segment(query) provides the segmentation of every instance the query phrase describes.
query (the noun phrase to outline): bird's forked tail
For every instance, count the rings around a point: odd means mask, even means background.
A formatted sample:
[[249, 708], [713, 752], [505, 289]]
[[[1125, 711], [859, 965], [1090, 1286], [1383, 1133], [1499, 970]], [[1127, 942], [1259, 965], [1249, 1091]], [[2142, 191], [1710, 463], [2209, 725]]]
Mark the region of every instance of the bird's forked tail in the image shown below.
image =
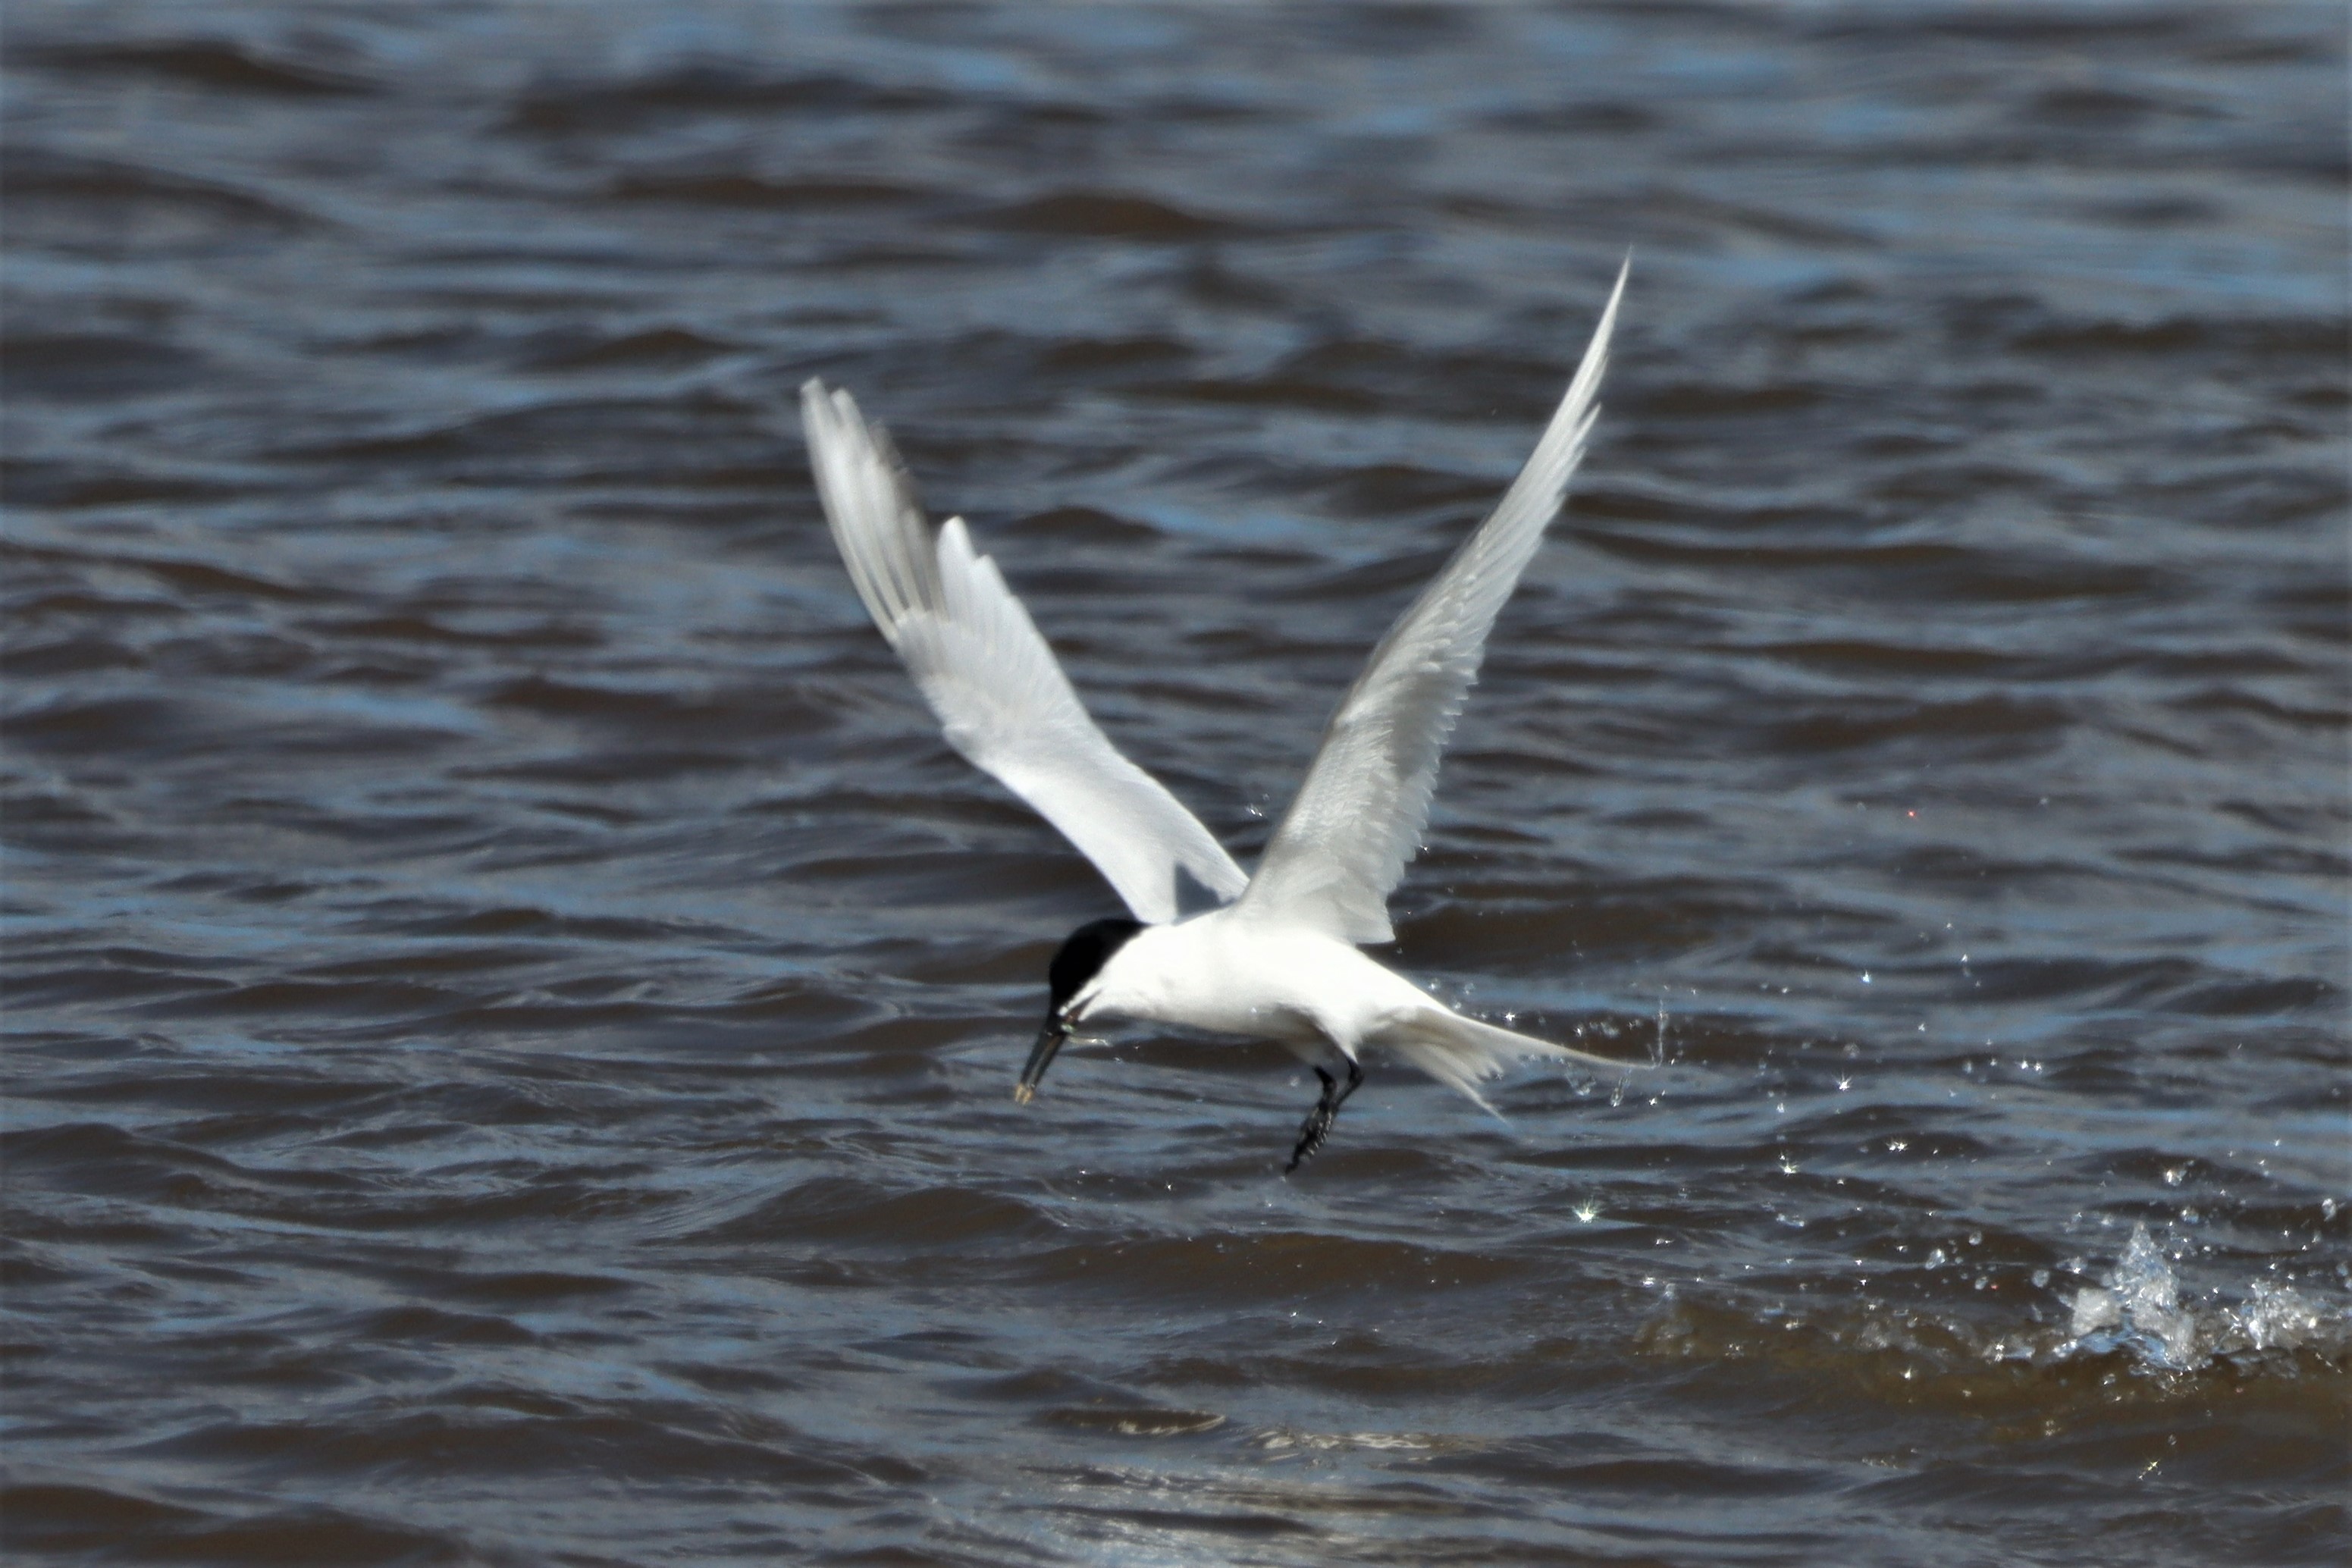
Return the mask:
[[1440, 1082], [1456, 1089], [1490, 1114], [1499, 1115], [1480, 1093], [1478, 1084], [1496, 1077], [1517, 1062], [1532, 1059], [1573, 1063], [1597, 1070], [1624, 1071], [1650, 1064], [1609, 1058], [1490, 1025], [1435, 1004], [1392, 1022], [1368, 1037], [1368, 1043], [1388, 1049]]

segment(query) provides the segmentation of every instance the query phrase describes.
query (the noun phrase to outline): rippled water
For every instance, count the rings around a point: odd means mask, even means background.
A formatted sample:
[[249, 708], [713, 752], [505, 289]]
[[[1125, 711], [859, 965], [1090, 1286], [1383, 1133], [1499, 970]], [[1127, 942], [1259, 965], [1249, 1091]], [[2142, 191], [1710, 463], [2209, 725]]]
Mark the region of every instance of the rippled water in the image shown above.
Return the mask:
[[[2345, 17], [2333, 5], [1066, 8], [34, 4], [7, 18], [7, 1542], [16, 1553], [93, 1562], [2168, 1563], [2341, 1561], [2352, 1247], [2346, 1130]], [[969, 513], [1116, 737], [1242, 851], [1254, 851], [1361, 655], [1525, 455], [1627, 246], [1636, 257], [1600, 436], [1570, 511], [1505, 616], [1399, 908], [1397, 962], [1478, 1011], [1664, 1068], [1600, 1083], [1528, 1073], [1500, 1090], [1507, 1123], [1379, 1063], [1318, 1161], [1277, 1173], [1313, 1089], [1286, 1057], [1134, 1032], [1066, 1055], [1036, 1106], [1009, 1099], [1058, 939], [1115, 904], [1081, 859], [947, 750], [854, 596], [820, 523], [790, 409], [800, 379], [822, 373], [891, 423], [938, 505]]]

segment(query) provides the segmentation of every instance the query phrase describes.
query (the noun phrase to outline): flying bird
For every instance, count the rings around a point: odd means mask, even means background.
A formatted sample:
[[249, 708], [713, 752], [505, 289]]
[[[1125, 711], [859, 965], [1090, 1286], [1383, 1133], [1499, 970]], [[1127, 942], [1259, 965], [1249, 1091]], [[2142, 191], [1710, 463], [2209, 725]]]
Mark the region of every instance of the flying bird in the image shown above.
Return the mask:
[[[1098, 868], [1130, 914], [1092, 921], [1069, 935], [1049, 964], [1047, 1013], [1014, 1090], [1026, 1104], [1073, 1029], [1115, 1020], [1160, 1023], [1279, 1042], [1310, 1065], [1323, 1086], [1286, 1168], [1293, 1172], [1321, 1145], [1339, 1110], [1361, 1083], [1366, 1047], [1395, 1055], [1490, 1110], [1477, 1086], [1517, 1060], [1541, 1058], [1615, 1069], [1627, 1065], [1464, 1016], [1358, 949], [1393, 939], [1385, 905], [1424, 832], [1442, 749], [1479, 668], [1488, 633], [1557, 512], [1585, 450], [1627, 268], [1622, 268], [1579, 369], [1533, 453], [1499, 503], [1382, 638], [1328, 722], [1313, 763], [1250, 875], [1164, 786], [1119, 752], [1087, 714], [1044, 637], [959, 516], [933, 530], [884, 430], [865, 421], [850, 394], [807, 381], [801, 402], [814, 476], [833, 536], [863, 602], [937, 715], [950, 745], [1044, 816]], [[1179, 907], [1188, 880], [1217, 902], [1187, 917]]]

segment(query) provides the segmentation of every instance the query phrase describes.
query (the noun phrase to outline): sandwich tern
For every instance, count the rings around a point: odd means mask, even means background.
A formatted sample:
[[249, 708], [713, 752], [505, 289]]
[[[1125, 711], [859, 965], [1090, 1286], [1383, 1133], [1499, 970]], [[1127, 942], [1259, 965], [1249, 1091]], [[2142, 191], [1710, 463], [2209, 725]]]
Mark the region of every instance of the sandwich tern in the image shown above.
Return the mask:
[[[1502, 500], [1380, 642], [1327, 726], [1316, 757], [1251, 876], [1164, 786], [1119, 752], [1087, 714], [1042, 634], [958, 516], [933, 531], [884, 430], [866, 423], [850, 394], [807, 381], [801, 399], [814, 475], [832, 533], [860, 597], [940, 721], [950, 745], [1040, 813], [1097, 867], [1131, 912], [1080, 926], [1050, 962], [1048, 1012], [1014, 1090], [1024, 1105], [1074, 1028], [1109, 1020], [1153, 1022], [1275, 1041], [1306, 1060], [1323, 1086], [1286, 1169], [1293, 1172], [1321, 1145], [1337, 1112], [1361, 1082], [1364, 1047], [1391, 1052], [1492, 1112], [1476, 1086], [1517, 1059], [1544, 1058], [1615, 1068], [1630, 1066], [1464, 1016], [1358, 949], [1393, 939], [1385, 904], [1423, 833], [1442, 749], [1477, 672], [1490, 629], [1558, 510], [1585, 448], [1629, 263], [1622, 268], [1577, 373], [1531, 456]], [[1188, 879], [1217, 901], [1207, 911], [1183, 916], [1179, 898]]]

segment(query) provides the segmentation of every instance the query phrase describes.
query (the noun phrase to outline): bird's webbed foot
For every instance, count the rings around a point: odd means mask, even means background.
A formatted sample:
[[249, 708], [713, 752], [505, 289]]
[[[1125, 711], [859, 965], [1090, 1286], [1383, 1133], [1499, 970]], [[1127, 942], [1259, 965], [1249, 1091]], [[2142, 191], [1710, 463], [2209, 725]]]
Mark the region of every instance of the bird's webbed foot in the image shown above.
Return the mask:
[[1303, 1162], [1320, 1148], [1341, 1105], [1362, 1082], [1364, 1075], [1360, 1062], [1345, 1058], [1347, 1077], [1344, 1087], [1326, 1069], [1318, 1066], [1313, 1068], [1323, 1088], [1318, 1103], [1305, 1121], [1285, 1173], [1296, 1173]]

